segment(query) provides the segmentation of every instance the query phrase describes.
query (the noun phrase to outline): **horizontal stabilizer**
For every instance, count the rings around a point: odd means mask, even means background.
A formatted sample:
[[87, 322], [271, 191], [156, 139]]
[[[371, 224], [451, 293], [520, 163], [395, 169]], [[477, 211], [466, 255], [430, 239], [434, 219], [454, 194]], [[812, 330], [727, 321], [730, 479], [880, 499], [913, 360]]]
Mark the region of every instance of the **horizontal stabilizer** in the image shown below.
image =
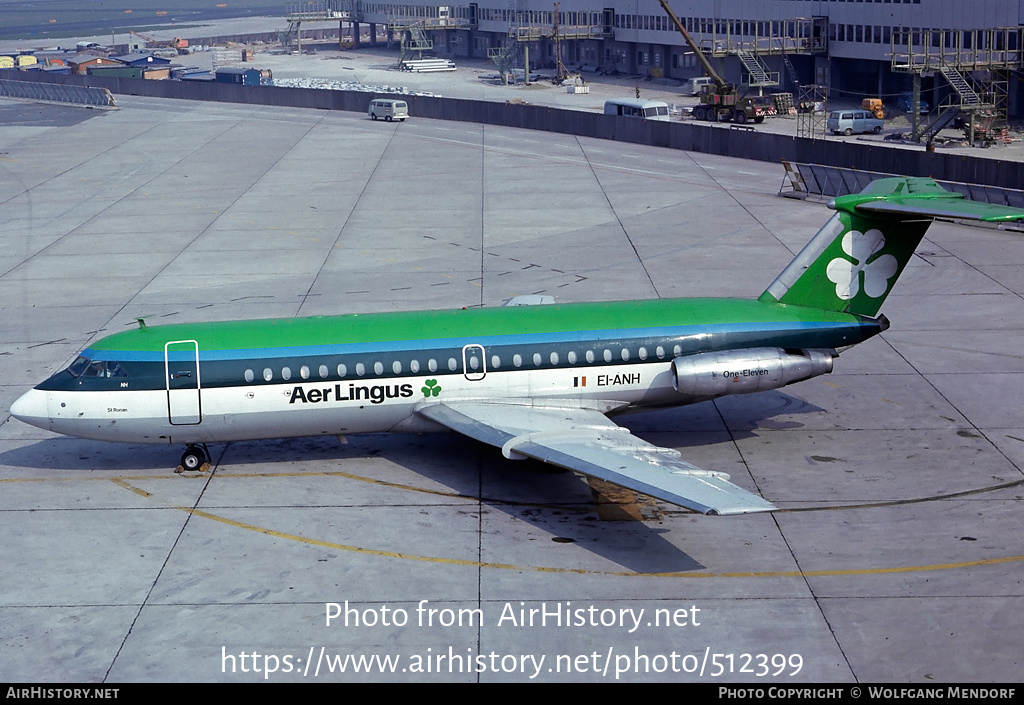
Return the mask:
[[893, 177], [872, 181], [861, 193], [835, 198], [831, 205], [838, 210], [854, 211], [865, 216], [886, 217], [901, 220], [945, 218], [991, 222], [1004, 222], [1024, 219], [1024, 211], [1001, 205], [968, 200], [960, 193], [948, 191], [932, 179], [919, 177], [913, 178]]
[[957, 199], [937, 199], [892, 200], [894, 199], [870, 201], [856, 205], [857, 212], [868, 215], [893, 217], [898, 219], [943, 218], [992, 222], [1007, 222], [1024, 219], [1024, 214], [1021, 210], [993, 204]]

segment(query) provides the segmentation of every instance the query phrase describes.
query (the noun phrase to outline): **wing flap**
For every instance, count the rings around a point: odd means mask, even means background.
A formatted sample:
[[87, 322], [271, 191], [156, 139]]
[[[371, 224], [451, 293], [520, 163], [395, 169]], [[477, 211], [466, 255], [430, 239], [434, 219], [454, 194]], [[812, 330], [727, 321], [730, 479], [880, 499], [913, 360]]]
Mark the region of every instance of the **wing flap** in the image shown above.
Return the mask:
[[762, 498], [730, 482], [728, 474], [705, 471], [682, 460], [677, 451], [658, 447], [634, 437], [628, 430], [618, 426], [595, 410], [569, 407], [562, 408], [486, 402], [447, 402], [421, 406], [416, 412], [459, 433], [501, 449], [507, 458], [527, 457], [579, 472], [703, 513], [724, 515], [771, 511], [777, 508]]

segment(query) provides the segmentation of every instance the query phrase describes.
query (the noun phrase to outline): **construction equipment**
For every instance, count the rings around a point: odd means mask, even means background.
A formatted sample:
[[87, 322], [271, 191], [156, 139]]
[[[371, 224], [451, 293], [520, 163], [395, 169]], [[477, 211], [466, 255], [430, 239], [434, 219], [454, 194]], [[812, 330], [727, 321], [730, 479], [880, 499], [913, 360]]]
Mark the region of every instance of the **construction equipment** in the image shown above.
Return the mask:
[[555, 85], [562, 85], [567, 79], [571, 79], [575, 80], [576, 76], [570, 74], [562, 59], [562, 49], [559, 28], [560, 2], [554, 2], [553, 19], [553, 28], [552, 32], [553, 36], [556, 67], [556, 74], [552, 81]]
[[864, 98], [862, 101], [862, 109], [869, 111], [878, 119], [885, 119], [885, 112], [882, 100], [877, 98]]
[[176, 37], [172, 40], [158, 40], [133, 30], [128, 30], [129, 33], [143, 39], [147, 44], [147, 48], [167, 48], [176, 50], [178, 54], [188, 54], [189, 43], [187, 39]]
[[704, 70], [714, 83], [702, 86], [699, 96], [700, 105], [694, 107], [692, 114], [697, 120], [716, 121], [731, 121], [741, 124], [751, 121], [759, 124], [769, 115], [776, 113], [770, 100], [757, 100], [753, 97], [741, 97], [736, 87], [726, 81], [714, 68], [673, 11], [666, 0], [659, 0], [659, 2], [702, 66]]

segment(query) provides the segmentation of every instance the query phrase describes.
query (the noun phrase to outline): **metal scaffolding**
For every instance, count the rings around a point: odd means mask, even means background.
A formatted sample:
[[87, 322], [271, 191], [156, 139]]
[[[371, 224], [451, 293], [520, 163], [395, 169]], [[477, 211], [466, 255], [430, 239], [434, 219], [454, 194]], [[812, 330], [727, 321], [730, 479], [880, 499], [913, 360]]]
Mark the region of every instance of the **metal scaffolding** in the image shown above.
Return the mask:
[[286, 7], [286, 19], [289, 25], [282, 42], [287, 47], [292, 46], [292, 36], [296, 37], [294, 43], [297, 51], [301, 53], [301, 23], [306, 22], [339, 21], [339, 43], [341, 39], [341, 27], [344, 22], [355, 23], [359, 21], [361, 14], [358, 0], [316, 0], [318, 1], [289, 3]]
[[[902, 30], [892, 34], [891, 67], [893, 71], [911, 73], [913, 77], [913, 97], [911, 110], [912, 138], [930, 143], [939, 130], [952, 125], [962, 126], [970, 144], [986, 146], [1003, 134], [1006, 124], [1009, 71], [1021, 68], [1024, 63], [1023, 35], [1021, 26], [967, 30]], [[920, 122], [919, 115], [921, 77], [927, 74], [941, 76], [950, 89], [931, 122]]]

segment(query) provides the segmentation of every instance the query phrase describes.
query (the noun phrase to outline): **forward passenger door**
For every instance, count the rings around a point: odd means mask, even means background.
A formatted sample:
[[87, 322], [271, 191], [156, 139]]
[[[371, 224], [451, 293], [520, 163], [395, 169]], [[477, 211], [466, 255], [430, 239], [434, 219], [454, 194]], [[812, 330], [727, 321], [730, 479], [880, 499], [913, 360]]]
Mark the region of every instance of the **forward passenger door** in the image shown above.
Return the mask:
[[202, 421], [198, 342], [194, 340], [184, 340], [165, 343], [165, 378], [166, 384], [169, 422], [173, 425], [196, 425]]

